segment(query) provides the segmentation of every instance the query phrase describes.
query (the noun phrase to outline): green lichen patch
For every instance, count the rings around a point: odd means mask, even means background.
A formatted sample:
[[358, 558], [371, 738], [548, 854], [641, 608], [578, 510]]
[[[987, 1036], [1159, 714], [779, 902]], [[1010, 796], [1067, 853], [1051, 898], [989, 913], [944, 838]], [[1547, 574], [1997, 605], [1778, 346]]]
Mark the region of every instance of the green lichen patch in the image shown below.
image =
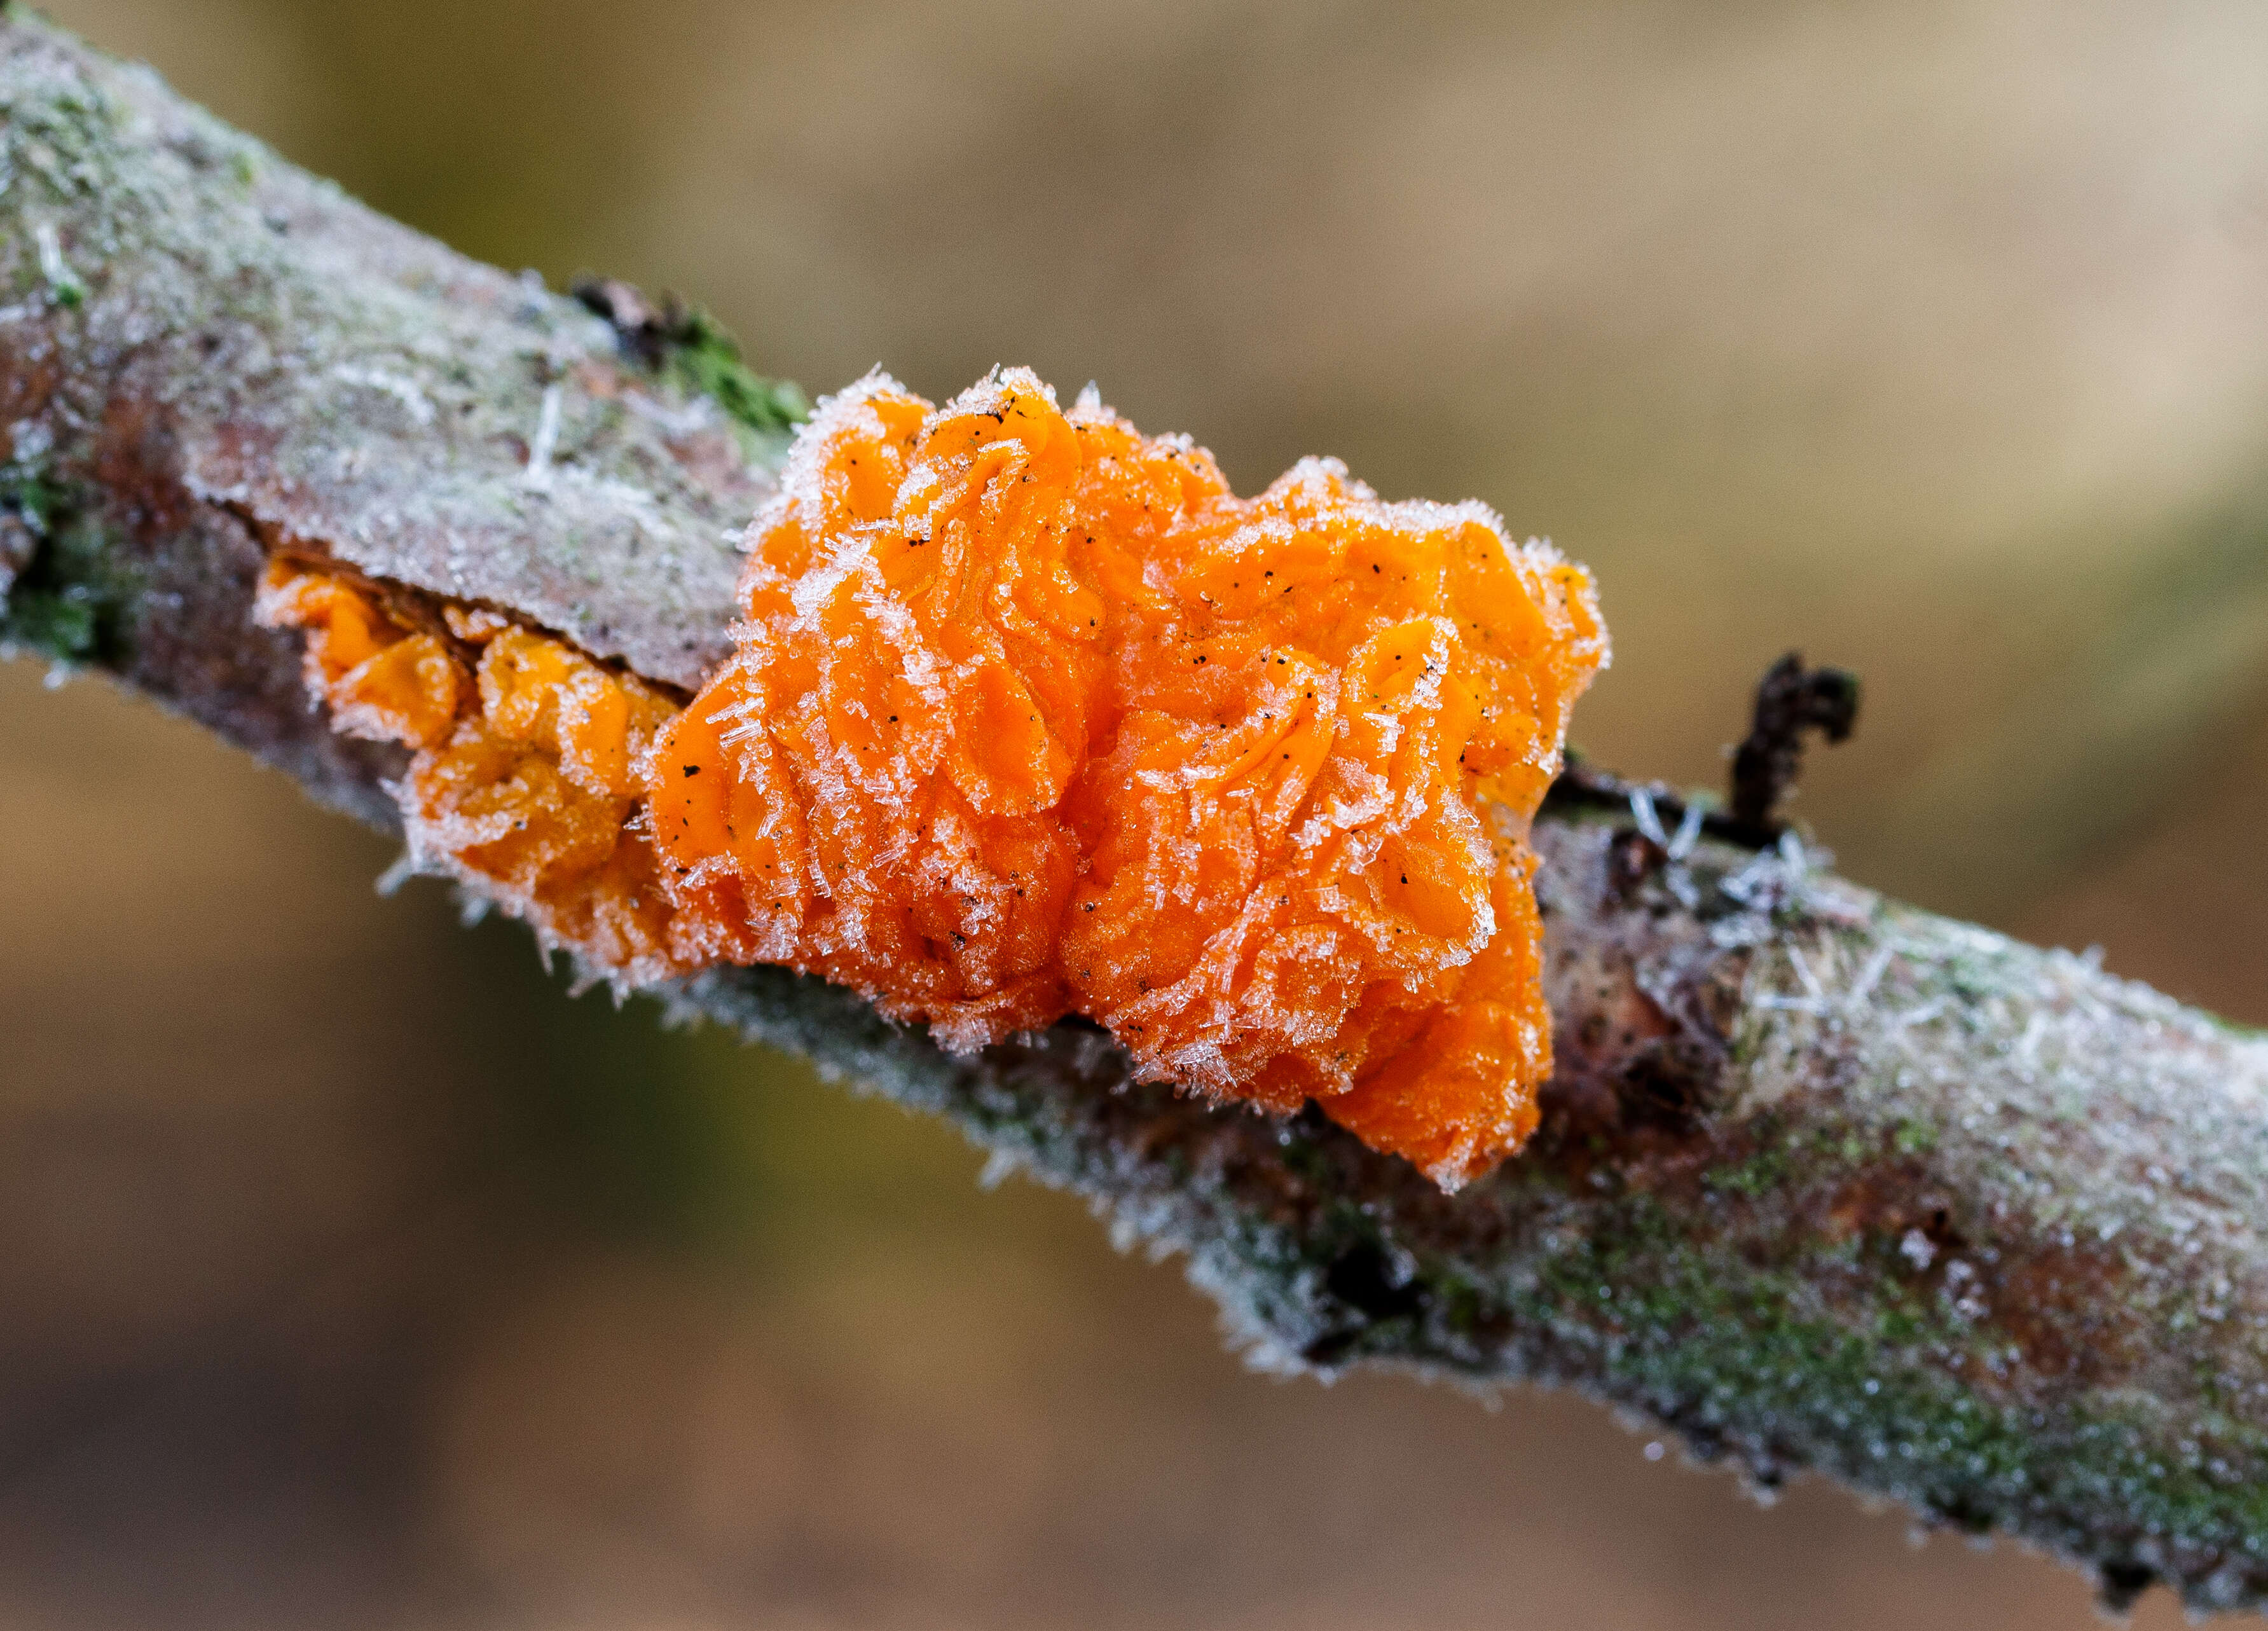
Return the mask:
[[37, 654], [63, 664], [114, 663], [124, 658], [127, 615], [135, 592], [132, 579], [95, 517], [71, 506], [65, 492], [33, 476], [0, 480], [0, 516], [30, 532], [35, 542], [31, 558], [0, 591], [0, 654]]
[[796, 427], [810, 417], [810, 403], [796, 383], [761, 376], [747, 365], [735, 337], [711, 314], [696, 308], [681, 314], [668, 337], [665, 368], [688, 387], [713, 399], [741, 430], [765, 443], [767, 452], [783, 446]]
[[709, 399], [724, 410], [751, 458], [767, 464], [777, 464], [795, 428], [810, 417], [810, 403], [795, 383], [761, 375], [747, 365], [735, 336], [711, 314], [667, 294], [658, 302], [624, 281], [586, 275], [576, 277], [571, 288], [576, 300], [611, 326], [621, 351], [644, 370], [673, 381], [681, 391]]

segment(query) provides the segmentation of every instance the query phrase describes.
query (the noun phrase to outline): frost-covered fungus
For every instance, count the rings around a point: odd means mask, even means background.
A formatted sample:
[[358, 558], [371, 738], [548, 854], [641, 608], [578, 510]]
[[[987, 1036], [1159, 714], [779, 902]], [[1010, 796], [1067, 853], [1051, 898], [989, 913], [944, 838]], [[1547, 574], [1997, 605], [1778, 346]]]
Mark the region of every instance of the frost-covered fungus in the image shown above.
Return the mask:
[[782, 962], [846, 985], [964, 1050], [1079, 1012], [1104, 1023], [1147, 1074], [1285, 1111], [1310, 1099], [1375, 1147], [1404, 1154], [1447, 1187], [1484, 1170], [1528, 1136], [1550, 1052], [1526, 829], [1558, 762], [1568, 709], [1608, 654], [1589, 576], [1543, 543], [1512, 544], [1483, 506], [1381, 502], [1334, 461], [1306, 460], [1255, 500], [1234, 498], [1209, 454], [1182, 437], [1145, 438], [1088, 395], [1066, 417], [1045, 384], [1021, 368], [984, 380], [939, 411], [879, 373], [826, 402], [797, 439], [781, 494], [751, 528], [738, 654], [663, 732], [645, 764], [651, 821], [669, 902], [668, 962]]
[[395, 790], [413, 857], [426, 867], [457, 877], [533, 924], [547, 943], [573, 950], [587, 971], [629, 987], [685, 970], [668, 951], [669, 904], [657, 885], [652, 842], [633, 816], [641, 788], [633, 767], [675, 709], [667, 697], [634, 679], [609, 673], [563, 643], [487, 613], [394, 598], [331, 567], [277, 559], [269, 565], [255, 608], [261, 623], [306, 631], [306, 679], [342, 732], [416, 749], [409, 774]]
[[1374, 1147], [1406, 1155], [1447, 1187], [1466, 1181], [1526, 1139], [1550, 1055], [1527, 826], [1557, 764], [1568, 708], [1607, 656], [1588, 575], [1542, 544], [1513, 545], [1482, 506], [1382, 503], [1332, 461], [1305, 461], [1255, 500], [1233, 497], [1209, 455], [1183, 438], [1145, 438], [1087, 396], [1067, 416], [1028, 371], [989, 378], [940, 411], [878, 374], [826, 402], [795, 443], [780, 496], [751, 528], [738, 653], [681, 713], [668, 694], [506, 619], [279, 557], [261, 590], [261, 620], [307, 631], [306, 676], [341, 729], [416, 750], [398, 794], [414, 858], [481, 889], [620, 985], [643, 985], [718, 962], [786, 963], [847, 985], [963, 1051], [1079, 1013], [1105, 1024], [1148, 1075], [1285, 1112], [1312, 1099]]

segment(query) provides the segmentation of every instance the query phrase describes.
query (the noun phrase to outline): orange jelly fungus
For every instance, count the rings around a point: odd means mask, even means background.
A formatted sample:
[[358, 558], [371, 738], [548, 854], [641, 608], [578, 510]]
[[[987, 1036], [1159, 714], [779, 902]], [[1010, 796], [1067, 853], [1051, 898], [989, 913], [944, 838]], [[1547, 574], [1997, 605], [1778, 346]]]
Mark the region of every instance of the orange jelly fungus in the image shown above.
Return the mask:
[[549, 944], [565, 946], [623, 985], [644, 984], [688, 969], [670, 951], [671, 906], [658, 886], [653, 846], [634, 818], [642, 786], [636, 768], [678, 705], [655, 689], [605, 670], [566, 645], [488, 613], [448, 607], [434, 629], [412, 632], [378, 605], [375, 594], [335, 575], [273, 561], [255, 603], [261, 623], [306, 630], [306, 676], [342, 733], [417, 749], [398, 795], [413, 858], [475, 885], [534, 924]]
[[750, 528], [737, 653], [684, 709], [541, 635], [452, 612], [446, 633], [409, 631], [342, 580], [276, 568], [261, 601], [267, 620], [309, 629], [308, 670], [342, 727], [419, 749], [402, 796], [414, 849], [492, 885], [549, 934], [630, 984], [717, 962], [786, 963], [846, 985], [963, 1051], [1079, 1013], [1106, 1025], [1145, 1075], [1286, 1112], [1311, 1099], [1374, 1148], [1403, 1154], [1449, 1189], [1485, 1170], [1531, 1133], [1550, 1050], [1527, 828], [1558, 764], [1568, 710], [1608, 654], [1589, 576], [1543, 543], [1512, 544], [1484, 506], [1382, 502], [1333, 461], [1304, 460], [1256, 499], [1236, 498], [1209, 454], [1183, 437], [1145, 438], [1087, 394], [1067, 416], [1035, 375], [999, 373], [939, 410], [879, 374], [825, 402], [792, 447], [782, 491]]

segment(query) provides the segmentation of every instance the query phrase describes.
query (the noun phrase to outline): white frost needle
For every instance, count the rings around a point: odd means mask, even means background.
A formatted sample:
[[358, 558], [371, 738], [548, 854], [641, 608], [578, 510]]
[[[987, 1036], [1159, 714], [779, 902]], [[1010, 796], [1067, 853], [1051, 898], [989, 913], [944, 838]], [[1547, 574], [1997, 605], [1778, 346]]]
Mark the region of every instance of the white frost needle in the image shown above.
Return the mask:
[[84, 296], [84, 289], [63, 258], [59, 234], [54, 222], [43, 221], [33, 225], [33, 235], [42, 277], [58, 300], [67, 306], [76, 306]]
[[1666, 846], [1668, 857], [1672, 862], [1682, 862], [1690, 855], [1700, 837], [1703, 823], [1703, 815], [1699, 803], [1689, 801], [1685, 806], [1677, 830]]
[[1944, 998], [1937, 998], [1893, 1016], [1890, 1022], [1896, 1029], [1903, 1030], [1926, 1023], [1944, 1012], [1948, 1005]]
[[1846, 995], [1845, 1006], [1855, 1011], [1862, 1007], [1889, 967], [1893, 956], [1892, 948], [1887, 944], [1877, 948], [1863, 968], [1859, 978]]
[[556, 445], [563, 399], [563, 387], [556, 383], [547, 387], [541, 401], [538, 424], [521, 484], [534, 491], [547, 491], [552, 483], [552, 459]]
[[1822, 984], [1814, 972], [1800, 947], [1791, 944], [1786, 948], [1788, 957], [1805, 989], [1806, 995], [1815, 1003], [1823, 998], [1824, 991]]
[[1654, 801], [1649, 789], [1640, 786], [1632, 789], [1630, 795], [1630, 803], [1634, 823], [1643, 837], [1666, 850], [1668, 846], [1669, 839], [1660, 822]]

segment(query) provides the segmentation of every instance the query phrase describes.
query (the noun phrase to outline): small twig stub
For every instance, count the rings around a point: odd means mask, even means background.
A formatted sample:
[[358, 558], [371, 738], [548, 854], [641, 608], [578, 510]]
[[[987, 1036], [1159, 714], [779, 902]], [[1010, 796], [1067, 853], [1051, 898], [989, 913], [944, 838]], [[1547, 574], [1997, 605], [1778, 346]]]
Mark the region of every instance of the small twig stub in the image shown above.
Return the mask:
[[1807, 732], [1818, 731], [1832, 744], [1846, 741], [1856, 725], [1860, 693], [1859, 679], [1850, 671], [1830, 666], [1807, 669], [1800, 653], [1790, 651], [1768, 668], [1756, 687], [1751, 730], [1735, 751], [1731, 777], [1730, 824], [1734, 840], [1761, 846], [1772, 841], [1785, 825], [1777, 812], [1798, 779]]

